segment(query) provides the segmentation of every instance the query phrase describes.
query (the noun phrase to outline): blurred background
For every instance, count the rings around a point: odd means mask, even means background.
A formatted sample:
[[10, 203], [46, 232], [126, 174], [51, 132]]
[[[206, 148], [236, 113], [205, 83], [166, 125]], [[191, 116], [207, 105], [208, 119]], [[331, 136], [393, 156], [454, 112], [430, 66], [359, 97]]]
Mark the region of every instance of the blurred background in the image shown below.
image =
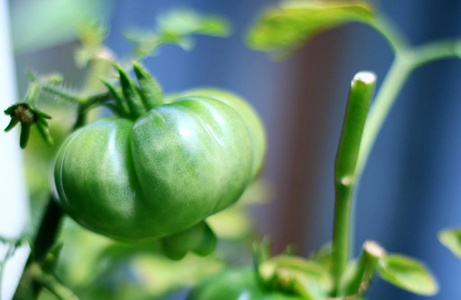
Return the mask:
[[[234, 32], [230, 38], [196, 37], [196, 48], [187, 52], [175, 46], [163, 46], [158, 56], [146, 59], [144, 63], [162, 85], [167, 94], [201, 86], [212, 86], [229, 90], [241, 95], [250, 102], [263, 119], [268, 135], [268, 152], [262, 177], [244, 197], [244, 201], [227, 214], [214, 220], [221, 238], [218, 254], [208, 258], [188, 257], [180, 263], [170, 262], [157, 254], [155, 245], [135, 247], [120, 245], [85, 231], [68, 220], [65, 225], [64, 246], [59, 268], [60, 275], [85, 299], [183, 299], [188, 285], [228, 264], [251, 263], [251, 240], [268, 234], [273, 240], [275, 253], [281, 252], [288, 244], [294, 244], [303, 256], [331, 239], [334, 198], [333, 167], [351, 78], [359, 70], [370, 70], [378, 74], [378, 87], [392, 61], [392, 52], [382, 37], [365, 25], [353, 24], [329, 31], [314, 38], [306, 47], [282, 62], [275, 62], [266, 54], [250, 50], [244, 44], [245, 34], [261, 10], [277, 1], [145, 0], [15, 0], [9, 2], [19, 96], [23, 97], [27, 84], [25, 71], [32, 70], [41, 74], [58, 72], [64, 75], [66, 86], [76, 90], [83, 85], [86, 70], [75, 68], [74, 51], [80, 45], [74, 20], [91, 18], [99, 20], [111, 29], [106, 42], [119, 58], [128, 56], [133, 47], [120, 34], [130, 28], [154, 28], [156, 17], [174, 8], [191, 8], [200, 12], [222, 15], [230, 21]], [[390, 252], [403, 253], [425, 261], [438, 279], [441, 287], [436, 299], [453, 299], [461, 296], [461, 262], [437, 242], [436, 235], [442, 228], [461, 225], [461, 134], [461, 61], [452, 59], [434, 63], [418, 70], [410, 76], [378, 139], [358, 189], [356, 211], [355, 250], [367, 239], [377, 240]], [[461, 36], [461, 2], [456, 0], [387, 0], [374, 3], [396, 22], [414, 45], [431, 40]], [[50, 189], [51, 166], [57, 147], [48, 149], [40, 139], [33, 139], [25, 152], [26, 176], [31, 202], [32, 230]], [[72, 121], [72, 107], [52, 99], [43, 103], [54, 117], [51, 132], [59, 140], [65, 136]], [[369, 293], [369, 299], [421, 299], [378, 280]], [[179, 271], [185, 279], [176, 278]], [[89, 282], [97, 287], [88, 289]], [[139, 292], [139, 285], [147, 289]], [[92, 270], [97, 265], [100, 271]]]

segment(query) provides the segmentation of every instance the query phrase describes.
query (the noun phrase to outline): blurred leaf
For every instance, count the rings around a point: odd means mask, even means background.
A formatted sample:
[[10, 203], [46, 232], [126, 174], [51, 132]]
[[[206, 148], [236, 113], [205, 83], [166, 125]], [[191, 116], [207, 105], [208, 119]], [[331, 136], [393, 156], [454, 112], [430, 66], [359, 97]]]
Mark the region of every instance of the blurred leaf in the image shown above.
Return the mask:
[[430, 296], [436, 294], [438, 291], [438, 284], [431, 274], [422, 263], [411, 258], [399, 255], [387, 255], [381, 260], [381, 264], [378, 272], [383, 279], [392, 284], [408, 291], [418, 294]]
[[108, 29], [97, 21], [82, 20], [76, 26], [77, 30], [77, 34], [82, 44], [80, 48], [76, 50], [75, 57], [75, 62], [78, 67], [82, 67], [86, 66], [88, 62], [92, 59], [103, 46], [103, 43], [106, 38], [108, 33]]
[[313, 260], [323, 265], [326, 269], [331, 269], [332, 261], [332, 244], [333, 243], [329, 242], [323, 245], [316, 251], [311, 255], [310, 256]]
[[155, 31], [143, 31], [136, 29], [128, 30], [124, 35], [127, 39], [135, 44], [134, 52], [138, 58], [150, 55], [155, 55], [156, 50], [162, 45], [167, 44], [172, 44], [180, 46], [185, 50], [191, 50], [194, 46], [194, 41], [189, 35], [198, 34], [222, 37], [227, 37], [230, 33], [230, 25], [224, 18], [213, 16], [201, 15], [191, 10], [184, 9], [172, 11], [160, 17]]
[[438, 233], [438, 238], [440, 242], [450, 250], [453, 254], [459, 258], [461, 258], [461, 229], [444, 229]]
[[370, 4], [363, 0], [351, 1], [325, 1], [300, 0], [296, 1], [283, 1], [278, 7], [271, 7], [262, 14], [247, 36], [247, 43], [250, 48], [261, 51], [276, 52], [280, 56], [286, 56], [299, 48], [310, 39], [314, 36], [324, 31], [347, 23], [356, 21], [361, 22], [371, 22], [374, 18], [374, 14]]
[[307, 260], [300, 257], [282, 255], [270, 258], [260, 264], [259, 269], [259, 273], [267, 287], [270, 288], [298, 294], [307, 299], [316, 300], [325, 298], [332, 286], [332, 281], [328, 270], [316, 262]]
[[20, 53], [29, 52], [70, 42], [76, 40], [77, 36], [74, 27], [76, 21], [84, 19], [100, 19], [102, 15], [107, 14], [110, 10], [110, 1], [103, 0], [25, 0], [23, 1], [11, 1], [12, 31], [13, 42], [16, 52]]

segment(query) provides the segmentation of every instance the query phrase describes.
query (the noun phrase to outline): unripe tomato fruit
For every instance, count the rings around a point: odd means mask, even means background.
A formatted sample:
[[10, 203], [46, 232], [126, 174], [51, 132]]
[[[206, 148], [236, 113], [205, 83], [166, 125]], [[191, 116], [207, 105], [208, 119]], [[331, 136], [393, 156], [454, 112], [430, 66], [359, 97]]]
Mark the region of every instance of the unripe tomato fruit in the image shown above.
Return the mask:
[[[112, 117], [92, 123], [74, 132], [63, 144], [58, 153], [54, 173], [56, 188], [61, 206], [73, 219], [90, 230], [118, 240], [133, 241], [162, 237], [178, 233], [199, 224], [210, 215], [223, 209], [236, 201], [261, 169], [265, 151], [265, 133], [259, 118], [248, 104], [235, 95], [218, 90], [202, 89], [184, 93], [179, 99], [153, 107], [135, 118]], [[141, 83], [138, 92], [144, 97], [143, 92]]]

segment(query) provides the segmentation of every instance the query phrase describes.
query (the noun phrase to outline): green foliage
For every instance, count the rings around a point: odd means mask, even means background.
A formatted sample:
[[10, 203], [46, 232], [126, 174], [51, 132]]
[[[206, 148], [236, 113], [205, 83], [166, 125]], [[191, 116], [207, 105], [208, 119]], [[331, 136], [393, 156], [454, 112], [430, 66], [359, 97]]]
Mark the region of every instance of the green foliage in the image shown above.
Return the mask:
[[392, 284], [408, 291], [418, 294], [430, 296], [436, 294], [438, 291], [438, 285], [436, 281], [430, 273], [422, 263], [406, 256], [398, 255], [386, 255], [381, 261], [379, 272], [380, 277]]
[[263, 12], [249, 33], [247, 39], [248, 46], [256, 50], [275, 52], [280, 56], [285, 56], [290, 53], [299, 48], [310, 39], [316, 35], [324, 31], [347, 23], [356, 21], [361, 22], [371, 22], [374, 18], [374, 12], [370, 5], [365, 1], [317, 1], [307, 0], [299, 1], [283, 1], [278, 6], [269, 8]]
[[208, 36], [227, 37], [230, 33], [230, 25], [226, 20], [220, 17], [214, 16], [201, 15], [191, 10], [183, 10], [172, 11], [167, 14], [160, 16], [155, 30], [151, 31], [142, 31], [138, 29], [134, 29], [127, 31], [124, 35], [127, 39], [135, 44], [134, 53], [135, 57], [137, 58], [156, 54], [158, 48], [164, 44], [172, 44], [177, 45], [186, 50], [191, 50], [195, 45], [194, 41], [190, 36], [195, 34], [210, 35]]
[[266, 288], [273, 290], [283, 291], [289, 294], [293, 293], [310, 300], [325, 299], [332, 287], [332, 281], [329, 272], [320, 264], [316, 262], [307, 260], [300, 257], [282, 255], [274, 257], [268, 259], [259, 265], [259, 273]]
[[439, 241], [450, 250], [453, 254], [459, 258], [461, 258], [461, 229], [446, 229], [439, 232], [438, 237]]
[[93, 59], [103, 47], [103, 43], [108, 35], [108, 29], [97, 21], [86, 20], [78, 23], [76, 27], [77, 29], [77, 34], [81, 42], [81, 47], [76, 50], [75, 55], [75, 62], [78, 67], [85, 67], [91, 59]]

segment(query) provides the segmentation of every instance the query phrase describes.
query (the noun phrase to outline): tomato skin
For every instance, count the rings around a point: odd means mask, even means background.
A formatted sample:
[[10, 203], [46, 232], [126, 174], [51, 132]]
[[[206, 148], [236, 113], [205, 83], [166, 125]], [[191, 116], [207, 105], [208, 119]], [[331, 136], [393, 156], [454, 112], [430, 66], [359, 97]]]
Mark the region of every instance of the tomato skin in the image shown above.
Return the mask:
[[272, 300], [302, 300], [305, 299], [297, 295], [285, 294], [280, 292], [265, 290], [257, 283], [254, 270], [252, 269], [237, 269], [233, 270], [229, 270], [209, 278], [195, 288], [194, 287], [186, 300]]
[[212, 90], [195, 90], [190, 97], [182, 97], [170, 103], [158, 106], [134, 121], [120, 118], [110, 118], [101, 120], [79, 129], [65, 141], [58, 154], [55, 167], [55, 183], [60, 202], [64, 210], [79, 223], [93, 231], [118, 240], [133, 241], [162, 237], [177, 233], [198, 224], [211, 214], [223, 209], [237, 200], [261, 168], [265, 150], [265, 136], [263, 128], [256, 114], [244, 101], [229, 93]]

